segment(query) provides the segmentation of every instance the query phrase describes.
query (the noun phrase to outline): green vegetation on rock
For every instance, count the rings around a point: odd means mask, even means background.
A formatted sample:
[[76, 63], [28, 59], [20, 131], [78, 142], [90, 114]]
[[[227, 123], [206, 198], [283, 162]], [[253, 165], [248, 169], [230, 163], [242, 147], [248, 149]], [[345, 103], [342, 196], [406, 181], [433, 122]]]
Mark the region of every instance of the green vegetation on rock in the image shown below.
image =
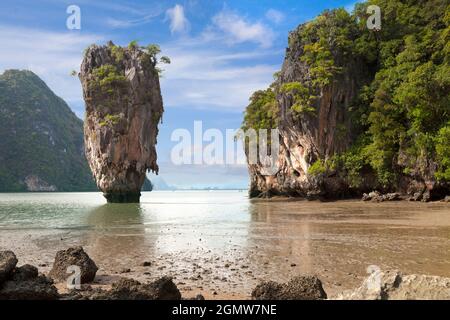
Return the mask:
[[277, 127], [279, 115], [278, 105], [276, 99], [275, 93], [273, 89], [274, 88], [270, 88], [266, 90], [255, 91], [250, 99], [250, 103], [247, 108], [244, 115], [244, 123], [242, 129], [244, 130], [253, 129], [257, 130], [262, 129], [272, 129]]
[[27, 191], [26, 178], [32, 176], [38, 177], [49, 185], [55, 186], [57, 191], [95, 191], [96, 187], [84, 155], [83, 138], [83, 122], [74, 114], [63, 100], [54, 94], [40, 78], [30, 71], [6, 70], [0, 77], [0, 192], [14, 192]]
[[[360, 89], [358, 101], [347, 107], [354, 125], [354, 133], [361, 135], [352, 146], [348, 146], [348, 151], [329, 160], [321, 159], [310, 167], [310, 174], [316, 174], [328, 170], [327, 162], [333, 160], [338, 169], [346, 173], [354, 186], [360, 183], [361, 172], [371, 171], [376, 177], [380, 185], [388, 188], [393, 186], [401, 175], [433, 176], [440, 181], [450, 182], [450, 6], [447, 0], [371, 0], [357, 5], [352, 15], [342, 9], [326, 11], [312, 21], [301, 26], [289, 36], [290, 51], [303, 52], [298, 59], [307, 66], [302, 82], [283, 83], [277, 80], [270, 90], [276, 90], [275, 97], [279, 93], [293, 97], [292, 109], [295, 113], [314, 112], [315, 102], [324, 88], [332, 85], [342, 72], [344, 67], [357, 60], [365, 62], [372, 75], [370, 83]], [[266, 127], [271, 114], [277, 114], [278, 105], [273, 101], [270, 109], [263, 103], [256, 104], [251, 98], [242, 127]], [[381, 7], [382, 19], [381, 31], [369, 30], [366, 25], [368, 15], [366, 11], [369, 4]], [[271, 128], [278, 124], [270, 122]]]

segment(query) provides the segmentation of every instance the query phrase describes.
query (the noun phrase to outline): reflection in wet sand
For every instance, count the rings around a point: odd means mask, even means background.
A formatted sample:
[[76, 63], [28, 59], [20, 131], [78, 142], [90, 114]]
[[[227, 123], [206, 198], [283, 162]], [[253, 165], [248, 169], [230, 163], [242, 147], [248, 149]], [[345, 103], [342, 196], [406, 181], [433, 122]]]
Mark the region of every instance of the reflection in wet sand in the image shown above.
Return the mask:
[[[166, 274], [173, 277], [186, 297], [201, 293], [210, 298], [248, 298], [253, 287], [261, 280], [285, 281], [298, 274], [316, 274], [323, 280], [326, 291], [331, 295], [359, 285], [369, 265], [378, 265], [382, 270], [398, 269], [406, 273], [418, 273], [450, 277], [450, 205], [443, 203], [364, 203], [360, 201], [343, 201], [326, 203], [275, 199], [270, 201], [250, 200], [242, 192], [156, 192], [143, 194], [141, 205], [103, 204], [101, 194], [74, 194], [8, 195], [7, 199], [0, 194], [0, 249], [13, 249], [20, 258], [20, 263], [46, 264], [39, 269], [48, 273], [56, 251], [75, 245], [82, 245], [100, 267], [99, 274], [132, 277], [141, 281], [149, 281]], [[144, 261], [152, 262], [150, 267], [141, 266]], [[120, 273], [123, 268], [132, 269], [127, 274]]]

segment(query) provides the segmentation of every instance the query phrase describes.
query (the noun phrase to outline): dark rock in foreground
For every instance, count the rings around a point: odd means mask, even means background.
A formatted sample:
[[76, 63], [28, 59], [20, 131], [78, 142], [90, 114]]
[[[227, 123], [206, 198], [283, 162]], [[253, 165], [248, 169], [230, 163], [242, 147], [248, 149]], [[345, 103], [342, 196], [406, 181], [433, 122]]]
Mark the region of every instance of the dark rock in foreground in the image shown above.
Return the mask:
[[34, 266], [27, 264], [15, 269], [12, 275], [12, 280], [15, 281], [26, 281], [37, 278], [39, 273], [38, 274], [38, 269]]
[[18, 279], [20, 280], [14, 280], [6, 281], [3, 285], [0, 290], [0, 300], [54, 300], [59, 299], [59, 295], [57, 290], [55, 286], [53, 285], [53, 281], [43, 275], [39, 275], [33, 278], [29, 278], [26, 280]]
[[299, 276], [293, 278], [288, 282], [284, 284], [280, 284], [272, 281], [259, 284], [252, 292], [252, 299], [257, 300], [317, 300], [326, 299], [327, 295], [323, 289], [321, 281], [316, 276]]
[[82, 247], [74, 247], [68, 249], [57, 252], [52, 270], [50, 271], [49, 276], [55, 280], [60, 281], [65, 281], [71, 275], [67, 271], [68, 267], [72, 266], [76, 266], [80, 267], [81, 273], [81, 283], [89, 283], [93, 281], [97, 272], [98, 268], [95, 263], [85, 252]]
[[8, 279], [16, 266], [18, 261], [15, 255], [12, 251], [1, 251], [0, 254], [0, 287], [4, 281]]
[[16, 268], [17, 263], [18, 261], [14, 253], [10, 251], [0, 252], [0, 300], [54, 300], [59, 298], [58, 292], [52, 281], [43, 275], [39, 275], [36, 267], [30, 265], [26, 265]]
[[89, 288], [83, 291], [77, 291], [73, 290], [70, 294], [65, 297], [65, 299], [76, 300], [180, 300], [182, 295], [170, 277], [163, 277], [149, 284], [142, 284], [136, 280], [124, 278], [113, 284], [112, 289], [108, 291], [99, 289], [93, 289]]

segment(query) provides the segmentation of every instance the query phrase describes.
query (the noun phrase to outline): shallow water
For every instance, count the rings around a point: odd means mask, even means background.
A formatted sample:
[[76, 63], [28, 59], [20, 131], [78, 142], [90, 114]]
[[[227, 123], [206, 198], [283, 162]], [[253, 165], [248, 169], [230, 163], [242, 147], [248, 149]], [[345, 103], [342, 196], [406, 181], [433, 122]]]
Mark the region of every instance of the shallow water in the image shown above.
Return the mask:
[[[264, 200], [249, 200], [245, 191], [177, 191], [144, 193], [139, 204], [106, 204], [100, 193], [50, 193], [0, 194], [0, 250], [9, 249], [15, 251], [21, 263], [41, 264], [40, 271], [49, 272], [56, 251], [72, 245], [82, 245], [100, 267], [98, 280], [100, 284], [108, 284], [119, 276], [132, 277], [142, 281], [149, 281], [163, 275], [172, 275], [186, 297], [202, 292], [206, 297], [223, 298], [247, 298], [255, 285], [261, 280], [285, 281], [297, 274], [316, 274], [322, 279], [325, 289], [330, 295], [359, 285], [369, 265], [376, 265], [383, 269], [398, 269], [406, 273], [420, 273], [450, 277], [450, 205], [443, 203], [423, 203], [397, 202], [376, 204], [357, 201], [320, 202], [290, 201], [284, 199]], [[152, 261], [152, 267], [139, 266], [143, 261]], [[125, 274], [119, 273], [123, 268], [130, 268], [132, 272]]]

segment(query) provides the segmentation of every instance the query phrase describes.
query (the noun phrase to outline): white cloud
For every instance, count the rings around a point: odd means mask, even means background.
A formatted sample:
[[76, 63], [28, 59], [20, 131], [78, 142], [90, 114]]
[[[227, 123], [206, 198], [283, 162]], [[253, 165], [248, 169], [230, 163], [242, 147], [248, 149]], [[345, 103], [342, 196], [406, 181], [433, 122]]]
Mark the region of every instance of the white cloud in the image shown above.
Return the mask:
[[162, 46], [163, 53], [168, 55], [173, 62], [165, 67], [165, 71], [162, 80], [162, 87], [165, 105], [169, 107], [185, 107], [201, 109], [209, 109], [226, 110], [234, 112], [241, 112], [248, 103], [248, 99], [254, 91], [266, 88], [273, 80], [272, 75], [279, 69], [279, 65], [273, 65], [257, 61], [273, 56], [281, 56], [281, 52], [270, 50], [261, 50], [246, 52], [229, 52], [216, 48], [219, 44], [207, 42], [200, 46], [196, 44], [194, 48], [187, 44], [177, 42], [170, 46]]
[[277, 10], [273, 9], [269, 9], [266, 13], [266, 18], [271, 21], [277, 24], [281, 23], [284, 19], [285, 17], [283, 13]]
[[238, 43], [250, 42], [257, 43], [263, 47], [269, 47], [272, 45], [274, 38], [274, 32], [268, 27], [260, 22], [253, 23], [249, 22], [244, 18], [233, 12], [227, 10], [223, 10], [215, 16], [212, 19], [214, 25], [228, 37], [228, 41], [233, 44]]
[[188, 31], [190, 25], [188, 20], [185, 16], [184, 11], [184, 7], [178, 4], [171, 8], [166, 11], [166, 16], [170, 21], [170, 29], [172, 33], [183, 33]]
[[110, 17], [106, 19], [106, 25], [113, 28], [125, 28], [142, 25], [152, 21], [155, 17], [159, 16], [160, 15], [159, 11], [154, 13], [150, 14], [137, 19], [131, 20], [124, 20], [112, 18]]
[[[71, 70], [78, 70], [82, 59], [82, 51], [89, 45], [103, 40], [102, 37], [95, 35], [84, 35], [74, 31], [58, 32], [41, 31], [33, 29], [0, 25], [0, 37], [2, 40], [0, 43], [0, 73], [7, 69], [27, 69], [34, 72], [45, 81], [50, 88], [59, 96], [69, 103], [73, 102], [78, 106], [82, 105], [82, 95], [80, 82], [77, 77], [70, 76]], [[82, 110], [77, 110], [77, 115], [82, 116]]]

